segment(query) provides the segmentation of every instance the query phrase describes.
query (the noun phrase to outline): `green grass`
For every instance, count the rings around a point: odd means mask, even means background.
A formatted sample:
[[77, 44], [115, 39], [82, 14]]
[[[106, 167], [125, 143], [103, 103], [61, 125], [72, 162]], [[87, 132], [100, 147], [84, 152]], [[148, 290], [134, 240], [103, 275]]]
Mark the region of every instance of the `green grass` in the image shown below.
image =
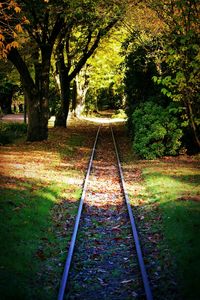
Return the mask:
[[175, 258], [178, 272], [177, 276], [183, 299], [192, 300], [200, 299], [199, 279], [200, 277], [200, 208], [200, 201], [193, 201], [192, 197], [200, 194], [200, 189], [199, 185], [200, 181], [200, 174], [198, 170], [195, 166], [188, 166], [184, 163], [180, 164], [160, 163], [161, 164], [154, 167], [150, 165], [143, 171], [146, 188], [148, 192], [149, 204], [156, 203], [159, 205], [163, 216], [163, 230], [172, 254]]
[[77, 148], [82, 146], [84, 140], [82, 136], [77, 134], [75, 134], [71, 136], [70, 140], [67, 141], [67, 145], [62, 149], [61, 148], [60, 154], [62, 159], [63, 158], [67, 155], [68, 157], [72, 157], [74, 153]]
[[[84, 177], [84, 170], [76, 168], [76, 159], [79, 163], [79, 157], [83, 158], [87, 161], [87, 152], [80, 153], [78, 147], [84, 143], [84, 138], [80, 134], [68, 133], [64, 131], [51, 130], [49, 141], [31, 144], [19, 142], [19, 145], [10, 145], [2, 148], [2, 153], [8, 168], [3, 168], [3, 174], [1, 178], [2, 187], [0, 191], [0, 300], [16, 299], [23, 300], [29, 299], [46, 300], [52, 300], [57, 298], [58, 290], [63, 269], [63, 263], [66, 259], [67, 247], [70, 240], [79, 201], [82, 190], [75, 180]], [[23, 173], [28, 170], [27, 162], [31, 167], [33, 172], [29, 171], [28, 175]]]
[[[1, 190], [0, 201], [0, 210], [1, 214], [0, 225], [0, 283], [1, 299], [53, 299], [56, 297], [58, 286], [53, 290], [51, 284], [48, 283], [49, 280], [55, 281], [59, 281], [61, 276], [62, 270], [59, 266], [59, 262], [65, 261], [67, 243], [70, 239], [71, 235], [71, 231], [65, 232], [62, 238], [58, 238], [55, 233], [60, 227], [62, 233], [62, 225], [67, 221], [68, 217], [73, 218], [77, 212], [78, 200], [71, 203], [66, 202], [65, 206], [60, 209], [59, 214], [62, 214], [62, 221], [59, 216], [54, 215], [54, 223], [52, 219], [52, 210], [56, 204], [59, 208], [59, 199], [62, 192], [62, 187], [55, 183], [50, 186], [43, 188], [41, 183], [31, 182], [29, 188], [26, 181], [25, 185], [18, 182], [19, 189], [7, 189]], [[69, 195], [79, 200], [81, 191], [78, 189]], [[49, 266], [52, 270], [50, 274], [46, 271]], [[32, 186], [38, 186], [38, 189], [32, 190]], [[73, 219], [71, 222], [73, 227]]]
[[1, 217], [0, 222], [0, 236], [1, 242], [0, 261], [1, 267], [0, 271], [1, 275], [1, 299], [34, 299], [33, 295], [36, 293], [35, 287], [38, 288], [36, 283], [37, 277], [37, 272], [40, 266], [40, 258], [38, 255], [38, 250], [42, 240], [47, 238], [50, 243], [55, 239], [51, 231], [51, 226], [50, 211], [54, 204], [56, 203], [60, 190], [53, 185], [43, 189], [42, 186], [37, 190], [32, 192], [30, 188], [26, 188], [19, 182], [19, 189], [5, 189], [1, 191], [0, 202]]

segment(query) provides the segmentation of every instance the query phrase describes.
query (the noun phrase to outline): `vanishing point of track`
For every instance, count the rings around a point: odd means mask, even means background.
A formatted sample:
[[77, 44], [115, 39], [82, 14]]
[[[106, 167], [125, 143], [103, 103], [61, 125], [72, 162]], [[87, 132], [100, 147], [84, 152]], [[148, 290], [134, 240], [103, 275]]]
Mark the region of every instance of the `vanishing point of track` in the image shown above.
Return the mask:
[[[117, 146], [113, 130], [110, 125], [111, 136], [115, 151], [116, 158], [118, 166], [118, 172], [120, 177], [121, 187], [123, 192], [123, 196], [126, 203], [132, 231], [133, 238], [137, 255], [137, 258], [142, 280], [143, 288], [146, 299], [149, 300], [153, 299], [153, 298], [146, 269], [142, 254], [140, 243], [136, 226], [135, 221], [129, 199], [126, 189], [125, 182], [121, 165], [118, 152]], [[96, 148], [98, 141], [99, 135], [101, 130], [101, 126], [99, 126], [95, 139], [87, 171], [84, 183], [83, 190], [76, 218], [73, 232], [68, 253], [61, 282], [58, 296], [58, 300], [63, 300], [65, 295], [66, 287], [68, 283], [69, 275], [76, 242], [77, 235], [82, 214], [84, 202], [88, 185], [94, 157]]]

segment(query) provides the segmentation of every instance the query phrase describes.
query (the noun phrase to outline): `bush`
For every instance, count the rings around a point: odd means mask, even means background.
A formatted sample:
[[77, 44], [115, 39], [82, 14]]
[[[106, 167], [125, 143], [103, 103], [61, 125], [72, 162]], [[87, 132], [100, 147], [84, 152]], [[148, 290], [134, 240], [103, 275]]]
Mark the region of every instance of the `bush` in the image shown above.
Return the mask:
[[181, 145], [181, 139], [183, 135], [182, 129], [180, 127], [180, 122], [176, 114], [176, 109], [171, 103], [166, 109], [160, 106], [155, 103], [150, 101], [151, 102], [145, 102], [137, 107], [132, 115], [133, 137], [133, 148], [137, 154], [143, 158], [148, 159], [154, 159], [166, 155], [178, 155]]
[[127, 119], [127, 116], [124, 110], [123, 109], [120, 109], [116, 110], [114, 114], [113, 113], [112, 118], [125, 119]]
[[6, 123], [0, 122], [0, 145], [4, 145], [10, 143], [12, 143], [15, 139], [20, 137], [24, 135], [27, 131], [27, 125], [23, 123], [24, 124], [16, 123]]

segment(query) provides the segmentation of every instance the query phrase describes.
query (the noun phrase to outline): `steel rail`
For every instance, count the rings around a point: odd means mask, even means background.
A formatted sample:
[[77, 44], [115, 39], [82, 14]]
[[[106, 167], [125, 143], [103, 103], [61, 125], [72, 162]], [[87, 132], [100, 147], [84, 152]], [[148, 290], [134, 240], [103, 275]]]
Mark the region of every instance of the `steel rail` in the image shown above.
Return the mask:
[[63, 300], [64, 295], [67, 283], [69, 272], [70, 267], [74, 250], [76, 239], [77, 234], [79, 225], [85, 196], [88, 182], [89, 177], [92, 165], [94, 155], [97, 142], [99, 134], [100, 128], [101, 127], [100, 125], [97, 131], [96, 136], [91, 155], [89, 163], [88, 168], [83, 187], [83, 189], [81, 197], [77, 215], [76, 218], [73, 232], [67, 257], [60, 285], [58, 297], [57, 299], [59, 300]]
[[110, 125], [114, 146], [116, 154], [121, 182], [125, 199], [127, 206], [128, 211], [132, 229], [137, 255], [141, 273], [145, 292], [147, 300], [153, 300], [153, 297], [146, 269], [144, 262], [140, 244], [138, 235], [135, 221], [131, 207], [130, 202], [126, 188], [123, 173], [116, 143], [112, 127]]

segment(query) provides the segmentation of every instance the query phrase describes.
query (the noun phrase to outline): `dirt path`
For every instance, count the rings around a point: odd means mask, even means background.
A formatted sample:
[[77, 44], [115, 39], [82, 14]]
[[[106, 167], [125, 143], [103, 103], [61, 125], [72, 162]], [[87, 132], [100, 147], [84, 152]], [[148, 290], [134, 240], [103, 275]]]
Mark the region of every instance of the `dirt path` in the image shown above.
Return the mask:
[[12, 122], [23, 123], [24, 121], [24, 114], [20, 113], [18, 114], [8, 114], [1, 117], [1, 120], [7, 122]]
[[84, 300], [97, 299], [133, 299], [137, 297], [137, 299], [143, 299], [143, 290], [141, 289], [140, 274], [137, 267], [137, 262], [132, 237], [130, 224], [120, 185], [114, 149], [110, 130], [108, 126], [104, 126], [101, 130], [92, 171], [85, 201], [83, 215], [81, 221], [77, 245], [75, 251], [75, 256], [72, 265], [66, 299], [80, 299]]

